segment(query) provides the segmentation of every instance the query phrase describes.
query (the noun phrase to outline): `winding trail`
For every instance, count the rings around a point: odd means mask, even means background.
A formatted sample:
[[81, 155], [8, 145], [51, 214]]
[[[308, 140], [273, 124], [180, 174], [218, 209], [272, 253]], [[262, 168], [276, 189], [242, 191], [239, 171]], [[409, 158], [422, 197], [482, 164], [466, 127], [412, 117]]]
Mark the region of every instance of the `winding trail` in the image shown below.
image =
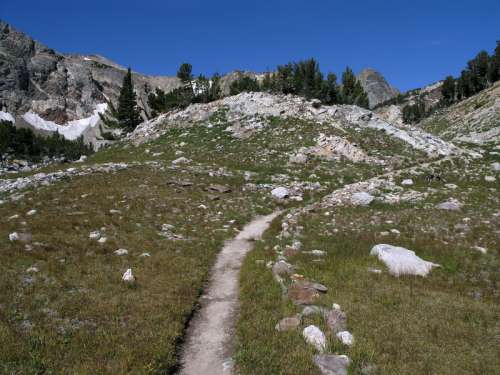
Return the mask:
[[245, 256], [253, 247], [253, 240], [259, 239], [272, 222], [281, 212], [274, 212], [273, 214], [258, 217], [245, 226], [241, 232], [233, 239], [226, 242], [222, 250], [219, 254], [207, 287], [201, 298], [201, 308], [193, 318], [188, 328], [185, 344], [181, 354], [181, 375], [228, 375], [232, 373], [232, 363], [231, 358], [233, 347], [234, 325], [238, 307], [239, 283], [239, 272]]

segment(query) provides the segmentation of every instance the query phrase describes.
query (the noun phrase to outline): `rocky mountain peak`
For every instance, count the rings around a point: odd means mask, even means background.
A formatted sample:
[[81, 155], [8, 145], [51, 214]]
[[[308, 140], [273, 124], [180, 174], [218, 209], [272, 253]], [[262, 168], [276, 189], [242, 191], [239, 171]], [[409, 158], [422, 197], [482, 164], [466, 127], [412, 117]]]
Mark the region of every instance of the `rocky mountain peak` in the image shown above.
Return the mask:
[[357, 78], [360, 82], [368, 96], [370, 107], [372, 108], [378, 104], [382, 103], [398, 95], [399, 91], [395, 88], [391, 86], [381, 74], [375, 70], [370, 68], [368, 68], [361, 71]]

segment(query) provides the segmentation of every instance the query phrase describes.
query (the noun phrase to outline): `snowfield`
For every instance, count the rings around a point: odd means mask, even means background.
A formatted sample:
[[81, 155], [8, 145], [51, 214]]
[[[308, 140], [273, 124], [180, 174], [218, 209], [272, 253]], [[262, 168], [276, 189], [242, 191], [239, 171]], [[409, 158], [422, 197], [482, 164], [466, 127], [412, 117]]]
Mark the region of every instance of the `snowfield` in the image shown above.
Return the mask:
[[89, 127], [95, 127], [100, 120], [99, 113], [104, 113], [107, 109], [107, 103], [102, 103], [96, 105], [93, 115], [89, 117], [77, 120], [70, 121], [64, 125], [59, 125], [51, 121], [45, 120], [36, 113], [30, 111], [21, 116], [23, 119], [36, 129], [48, 131], [57, 132], [69, 140], [74, 140], [81, 136]]

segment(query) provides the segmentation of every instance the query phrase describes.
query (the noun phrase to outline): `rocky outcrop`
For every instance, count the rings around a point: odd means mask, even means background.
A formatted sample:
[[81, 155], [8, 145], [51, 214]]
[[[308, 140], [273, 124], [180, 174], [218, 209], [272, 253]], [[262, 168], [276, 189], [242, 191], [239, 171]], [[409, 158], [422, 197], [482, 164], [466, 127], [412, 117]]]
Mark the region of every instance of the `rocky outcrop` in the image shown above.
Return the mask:
[[[119, 65], [99, 56], [67, 55], [59, 53], [34, 40], [25, 34], [16, 30], [6, 23], [0, 20], [0, 109], [13, 115], [20, 115], [31, 110], [47, 120], [60, 124], [91, 116], [97, 105], [110, 100], [116, 100], [126, 69]], [[133, 77], [140, 104], [147, 110], [146, 94], [158, 87], [168, 92], [180, 84], [179, 79], [175, 77], [155, 77], [134, 73]]]
[[395, 97], [399, 94], [398, 90], [390, 85], [380, 73], [372, 69], [364, 69], [357, 77], [364, 89], [368, 96], [370, 108], [389, 100]]

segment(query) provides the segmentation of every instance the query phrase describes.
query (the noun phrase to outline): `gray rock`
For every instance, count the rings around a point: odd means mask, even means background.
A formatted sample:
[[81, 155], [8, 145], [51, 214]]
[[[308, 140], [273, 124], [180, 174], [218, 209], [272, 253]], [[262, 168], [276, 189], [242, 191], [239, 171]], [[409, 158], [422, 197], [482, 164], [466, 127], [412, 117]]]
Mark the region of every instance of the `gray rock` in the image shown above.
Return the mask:
[[281, 276], [291, 274], [293, 271], [293, 266], [288, 263], [284, 261], [279, 261], [274, 264], [272, 268], [272, 272], [276, 275]]
[[335, 335], [340, 332], [347, 330], [347, 317], [345, 313], [339, 309], [333, 309], [325, 313], [324, 317], [327, 325], [330, 331]]
[[352, 194], [351, 200], [351, 204], [355, 205], [368, 206], [374, 199], [374, 198], [371, 194], [364, 192], [359, 192]]
[[298, 316], [293, 316], [291, 317], [286, 317], [280, 320], [275, 327], [275, 329], [279, 332], [287, 331], [296, 329], [301, 323], [300, 317]]
[[450, 200], [443, 202], [437, 205], [436, 208], [444, 210], [450, 210], [454, 211], [459, 210], [461, 209], [462, 205], [459, 201], [454, 199], [450, 199]]
[[314, 361], [320, 370], [322, 375], [346, 375], [348, 374], [347, 370], [351, 362], [348, 356], [343, 355], [325, 354], [314, 355]]
[[364, 69], [358, 76], [357, 78], [363, 87], [364, 91], [367, 93], [369, 102], [370, 108], [372, 108], [377, 105], [395, 97], [399, 94], [399, 91], [395, 88], [389, 85], [383, 76], [378, 72], [372, 69]]

